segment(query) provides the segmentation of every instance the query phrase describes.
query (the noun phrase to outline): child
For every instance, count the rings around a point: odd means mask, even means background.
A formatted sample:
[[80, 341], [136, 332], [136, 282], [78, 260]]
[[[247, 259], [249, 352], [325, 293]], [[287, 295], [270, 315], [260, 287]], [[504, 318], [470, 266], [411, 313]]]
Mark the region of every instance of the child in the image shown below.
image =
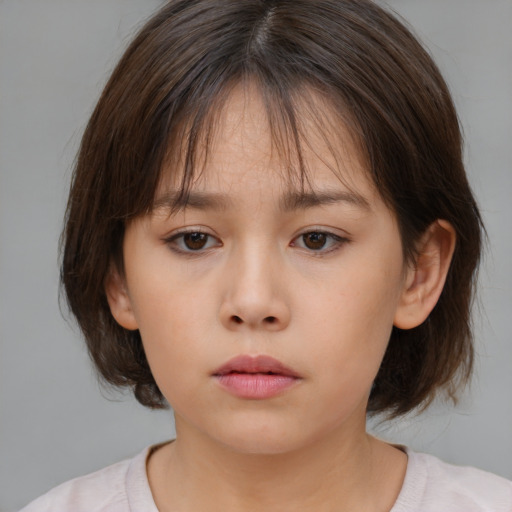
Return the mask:
[[62, 270], [63, 285], [99, 372], [111, 384], [131, 387], [140, 403], [153, 408], [173, 406], [177, 440], [148, 448], [137, 457], [62, 485], [29, 505], [25, 511], [300, 511], [512, 511], [512, 482], [475, 469], [450, 466], [434, 458], [382, 442], [366, 433], [366, 415], [381, 413], [392, 419], [429, 404], [439, 392], [452, 397], [470, 377], [473, 359], [469, 312], [481, 245], [481, 220], [463, 169], [459, 125], [448, 90], [435, 65], [411, 34], [393, 17], [368, 0], [173, 0], [152, 18], [129, 47], [107, 85], [84, 134], [68, 204]]

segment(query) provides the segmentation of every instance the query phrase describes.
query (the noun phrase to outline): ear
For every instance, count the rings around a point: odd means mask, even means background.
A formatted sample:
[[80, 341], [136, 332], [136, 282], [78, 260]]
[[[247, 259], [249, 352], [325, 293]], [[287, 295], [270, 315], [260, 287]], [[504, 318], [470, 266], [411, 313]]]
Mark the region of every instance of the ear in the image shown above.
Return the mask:
[[456, 234], [454, 228], [449, 222], [442, 220], [435, 220], [428, 228], [417, 244], [417, 257], [412, 267], [408, 269], [404, 282], [404, 287], [394, 319], [394, 326], [403, 329], [410, 329], [418, 326], [425, 321], [436, 304], [443, 289], [451, 262], [456, 242]]
[[112, 264], [105, 281], [105, 290], [111, 313], [119, 325], [129, 330], [136, 330], [138, 327], [132, 307], [131, 300], [127, 288], [125, 279]]

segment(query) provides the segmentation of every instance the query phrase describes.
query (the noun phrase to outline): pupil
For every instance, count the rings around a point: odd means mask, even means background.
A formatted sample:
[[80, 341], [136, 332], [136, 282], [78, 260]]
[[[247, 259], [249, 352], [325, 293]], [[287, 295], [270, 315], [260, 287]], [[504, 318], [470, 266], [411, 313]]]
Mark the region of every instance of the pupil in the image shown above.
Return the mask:
[[187, 248], [194, 250], [198, 250], [202, 248], [206, 245], [207, 235], [203, 233], [199, 233], [188, 233], [184, 235], [184, 241]]
[[313, 232], [315, 233], [310, 233], [304, 236], [304, 241], [306, 246], [311, 249], [317, 250], [323, 248], [326, 242], [326, 235], [323, 233], [319, 233]]

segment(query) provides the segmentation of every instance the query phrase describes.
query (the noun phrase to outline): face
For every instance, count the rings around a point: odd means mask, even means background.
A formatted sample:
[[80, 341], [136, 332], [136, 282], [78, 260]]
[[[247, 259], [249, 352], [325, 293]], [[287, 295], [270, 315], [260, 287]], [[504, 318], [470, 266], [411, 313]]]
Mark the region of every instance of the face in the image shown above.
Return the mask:
[[[193, 182], [189, 204], [171, 215], [168, 206], [174, 196], [172, 179], [162, 180], [154, 212], [128, 224], [124, 242], [125, 273], [121, 290], [109, 294], [113, 314], [123, 326], [140, 330], [149, 363], [158, 386], [175, 411], [178, 436], [191, 432], [244, 453], [279, 453], [298, 448], [329, 436], [350, 436], [364, 431], [365, 411], [371, 387], [384, 354], [406, 281], [400, 238], [395, 218], [373, 187], [348, 136], [329, 141], [311, 136], [304, 150], [311, 185], [302, 191], [293, 187], [272, 144], [263, 105], [256, 91], [234, 90], [220, 118], [217, 134], [204, 172]], [[305, 133], [318, 133], [314, 126], [305, 119]]]

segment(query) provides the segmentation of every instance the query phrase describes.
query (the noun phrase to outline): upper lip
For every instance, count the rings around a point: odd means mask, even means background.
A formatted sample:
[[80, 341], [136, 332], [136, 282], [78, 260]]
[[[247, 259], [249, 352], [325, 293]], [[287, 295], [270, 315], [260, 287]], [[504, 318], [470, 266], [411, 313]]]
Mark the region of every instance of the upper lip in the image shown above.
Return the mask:
[[220, 376], [232, 373], [250, 373], [254, 374], [259, 373], [269, 373], [293, 377], [297, 378], [300, 377], [294, 370], [286, 366], [276, 359], [270, 356], [264, 355], [250, 356], [252, 355], [240, 355], [231, 359], [216, 370], [213, 374], [215, 376]]

